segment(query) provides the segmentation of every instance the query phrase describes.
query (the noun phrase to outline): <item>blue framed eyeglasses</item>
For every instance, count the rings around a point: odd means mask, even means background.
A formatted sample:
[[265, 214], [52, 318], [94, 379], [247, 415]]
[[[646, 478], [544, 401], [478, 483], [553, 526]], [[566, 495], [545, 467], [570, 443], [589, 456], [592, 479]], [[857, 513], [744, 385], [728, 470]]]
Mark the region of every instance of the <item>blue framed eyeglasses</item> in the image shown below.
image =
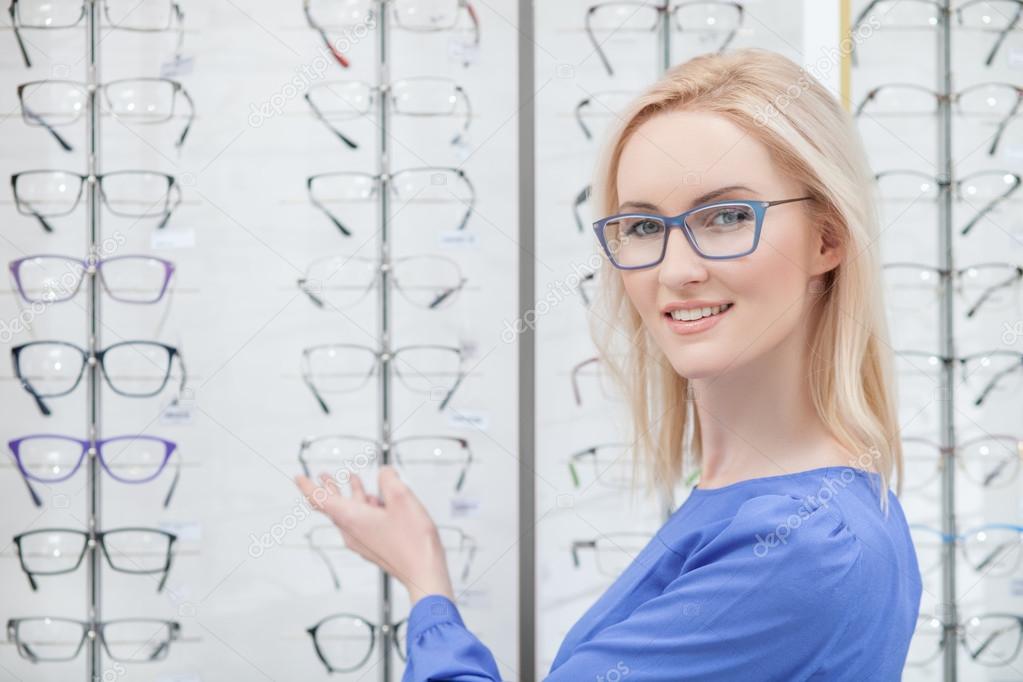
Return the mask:
[[809, 196], [773, 201], [735, 200], [721, 201], [699, 206], [672, 217], [640, 212], [616, 214], [594, 222], [593, 228], [600, 243], [612, 264], [618, 269], [629, 270], [649, 268], [661, 263], [666, 252], [668, 236], [672, 227], [681, 229], [692, 248], [702, 257], [717, 260], [734, 259], [750, 254], [757, 248], [766, 211], [771, 206], [814, 199]]

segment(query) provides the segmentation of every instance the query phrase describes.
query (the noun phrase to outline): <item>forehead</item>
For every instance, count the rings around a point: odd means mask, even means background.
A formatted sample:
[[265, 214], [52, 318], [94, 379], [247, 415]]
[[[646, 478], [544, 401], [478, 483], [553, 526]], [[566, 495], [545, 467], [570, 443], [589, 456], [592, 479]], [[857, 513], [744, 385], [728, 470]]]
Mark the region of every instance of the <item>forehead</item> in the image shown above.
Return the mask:
[[754, 137], [721, 115], [705, 112], [671, 111], [655, 115], [639, 126], [625, 143], [618, 165], [616, 181], [619, 201], [644, 201], [667, 207], [685, 206], [688, 199], [722, 186], [743, 185], [766, 192], [776, 185], [777, 175], [768, 149]]

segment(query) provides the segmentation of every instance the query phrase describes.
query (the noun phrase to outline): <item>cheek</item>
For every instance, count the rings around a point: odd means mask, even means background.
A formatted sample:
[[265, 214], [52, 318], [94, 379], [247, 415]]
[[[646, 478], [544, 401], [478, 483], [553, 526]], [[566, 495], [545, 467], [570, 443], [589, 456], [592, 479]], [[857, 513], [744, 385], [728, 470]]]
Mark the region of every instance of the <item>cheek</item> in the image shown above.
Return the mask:
[[652, 313], [657, 313], [656, 306], [657, 302], [658, 284], [656, 273], [656, 267], [648, 270], [630, 271], [623, 271], [621, 275], [624, 289], [633, 306], [645, 320]]

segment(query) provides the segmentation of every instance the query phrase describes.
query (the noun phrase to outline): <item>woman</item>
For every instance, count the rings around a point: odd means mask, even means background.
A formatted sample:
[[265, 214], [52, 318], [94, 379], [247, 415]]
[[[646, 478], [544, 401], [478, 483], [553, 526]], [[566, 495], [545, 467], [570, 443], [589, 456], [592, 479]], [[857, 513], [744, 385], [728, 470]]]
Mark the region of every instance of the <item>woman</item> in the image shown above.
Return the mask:
[[[649, 483], [669, 496], [690, 462], [700, 469], [699, 483], [630, 566], [569, 632], [546, 680], [561, 682], [588, 680], [899, 680], [917, 616], [922, 586], [907, 524], [890, 482], [902, 465], [881, 296], [871, 175], [851, 119], [830, 94], [791, 61], [767, 51], [748, 50], [696, 58], [673, 69], [634, 102], [608, 141], [594, 186], [606, 217], [594, 225], [605, 254], [603, 312], [593, 317], [603, 361], [621, 382], [629, 401]], [[461, 621], [434, 524], [414, 495], [387, 466], [380, 472], [380, 498], [369, 496], [356, 475], [348, 497], [326, 476], [322, 488], [300, 476], [302, 491], [338, 525], [347, 544], [400, 580], [411, 593], [406, 680], [500, 680], [494, 658]]]

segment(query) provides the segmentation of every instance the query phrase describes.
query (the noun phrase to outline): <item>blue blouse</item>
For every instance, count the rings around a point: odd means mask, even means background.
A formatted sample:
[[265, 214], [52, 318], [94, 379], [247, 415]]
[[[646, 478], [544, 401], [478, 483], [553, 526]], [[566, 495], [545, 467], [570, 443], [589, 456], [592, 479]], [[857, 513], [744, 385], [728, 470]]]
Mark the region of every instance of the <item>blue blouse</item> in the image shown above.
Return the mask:
[[[849, 467], [825, 467], [802, 472], [747, 480], [714, 489], [695, 488], [630, 565], [567, 634], [545, 679], [549, 682], [626, 679], [630, 682], [678, 682], [682, 680], [760, 680], [899, 681], [918, 613], [922, 587], [916, 557], [902, 509], [893, 492], [888, 490], [889, 514], [880, 511], [880, 475]], [[456, 606], [442, 594], [420, 598], [410, 612], [407, 630], [408, 659], [403, 682], [441, 681], [488, 682], [502, 680], [490, 651], [466, 628]]]

